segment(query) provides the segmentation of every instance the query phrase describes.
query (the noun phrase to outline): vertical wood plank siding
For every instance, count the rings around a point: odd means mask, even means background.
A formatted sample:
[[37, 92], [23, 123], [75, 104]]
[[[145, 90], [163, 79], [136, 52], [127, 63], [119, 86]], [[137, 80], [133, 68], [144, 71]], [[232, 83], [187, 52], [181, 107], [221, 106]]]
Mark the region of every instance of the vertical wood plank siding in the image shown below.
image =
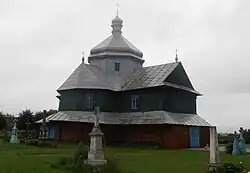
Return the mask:
[[[166, 148], [180, 149], [181, 148], [190, 148], [190, 127], [191, 126], [162, 124], [162, 125], [157, 124], [143, 125], [105, 125], [101, 124], [101, 130], [104, 132], [106, 144], [127, 143], [141, 143], [143, 144], [148, 143]], [[89, 143], [89, 134], [92, 130], [93, 124], [89, 123], [72, 123], [61, 122], [56, 124], [56, 134], [57, 140], [62, 141], [82, 141], [85, 143]], [[200, 127], [200, 143], [201, 147], [205, 147], [209, 142], [209, 127]]]
[[[157, 88], [152, 88], [136, 90], [130, 91], [116, 92], [105, 90], [72, 90], [62, 91], [61, 94], [59, 106], [59, 111], [92, 111], [94, 108], [86, 108], [86, 103], [85, 95], [88, 93], [93, 94], [94, 98], [94, 105], [100, 106], [102, 112], [139, 112], [158, 111], [163, 110], [171, 112], [184, 113], [196, 113], [196, 95], [188, 92], [172, 88], [166, 87], [155, 87]], [[139, 102], [138, 109], [132, 109], [131, 104], [131, 95], [139, 95]]]

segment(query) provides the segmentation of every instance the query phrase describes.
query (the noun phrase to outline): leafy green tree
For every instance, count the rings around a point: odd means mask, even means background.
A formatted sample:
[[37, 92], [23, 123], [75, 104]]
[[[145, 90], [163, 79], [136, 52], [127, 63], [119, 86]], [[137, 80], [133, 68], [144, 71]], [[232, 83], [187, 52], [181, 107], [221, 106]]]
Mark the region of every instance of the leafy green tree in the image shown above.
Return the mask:
[[0, 130], [6, 129], [7, 125], [7, 123], [4, 115], [1, 111], [0, 114]]
[[53, 114], [58, 112], [59, 111], [50, 109], [49, 111], [45, 110], [37, 112], [34, 114], [34, 121], [37, 121], [43, 119], [44, 116], [47, 117]]
[[19, 114], [19, 118], [17, 122], [17, 128], [20, 130], [27, 130], [27, 122], [32, 123], [29, 125], [29, 129], [32, 128], [33, 122], [34, 124], [33, 112], [30, 111], [32, 110], [25, 110], [20, 113]]
[[11, 130], [13, 126], [13, 121], [14, 115], [10, 114], [6, 113], [8, 114], [3, 114], [5, 118], [7, 124], [6, 127], [7, 130]]

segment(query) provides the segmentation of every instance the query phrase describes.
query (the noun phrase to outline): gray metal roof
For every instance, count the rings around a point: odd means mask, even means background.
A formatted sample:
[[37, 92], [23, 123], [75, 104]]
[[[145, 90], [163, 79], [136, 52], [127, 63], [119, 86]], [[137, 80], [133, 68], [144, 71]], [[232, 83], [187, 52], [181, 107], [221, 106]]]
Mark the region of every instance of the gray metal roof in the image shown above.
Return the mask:
[[121, 91], [152, 87], [163, 86], [163, 85], [183, 90], [194, 93], [198, 95], [202, 95], [200, 93], [190, 88], [182, 86], [167, 82], [165, 82], [166, 79], [178, 65], [181, 62], [176, 62], [172, 63], [146, 67], [138, 69], [131, 74], [126, 77], [122, 79], [118, 79], [111, 75], [106, 75], [96, 66], [91, 65], [82, 63], [76, 69], [68, 78], [59, 88], [58, 91], [62, 91], [63, 90], [80, 88], [85, 89], [106, 89], [114, 91]]
[[[196, 114], [173, 113], [169, 112], [161, 111], [150, 111], [152, 112], [148, 112], [140, 113], [142, 112], [124, 113], [116, 113], [102, 112], [99, 118], [100, 123], [105, 124], [176, 124], [180, 125], [199, 126], [212, 126], [202, 118]], [[74, 111], [61, 111], [52, 115], [47, 118], [47, 122], [54, 121], [80, 122], [84, 122], [93, 123], [94, 121], [94, 112]], [[40, 120], [35, 123], [42, 123], [42, 120]]]
[[101, 89], [105, 89], [114, 90], [113, 85], [113, 83], [109, 80], [107, 78], [100, 70], [97, 66], [81, 63], [76, 69], [60, 87], [59, 87], [58, 91], [63, 90], [81, 88]]
[[203, 95], [201, 93], [197, 91], [187, 87], [175, 84], [168, 82], [164, 82], [166, 81], [163, 82], [165, 86], [167, 86], [179, 89], [194, 93], [198, 95]]
[[91, 48], [91, 53], [90, 57], [98, 55], [102, 55], [102, 53], [107, 52], [125, 52], [130, 53], [134, 55], [136, 55], [137, 58], [141, 58], [143, 55], [143, 53], [130, 42], [123, 36], [118, 37], [111, 35], [99, 44], [92, 49]]
[[122, 37], [122, 32], [121, 30], [123, 26], [123, 21], [118, 17], [120, 16], [116, 16], [116, 18], [112, 20], [112, 24], [111, 27], [113, 28], [112, 33], [112, 35], [107, 38], [92, 49], [91, 49], [89, 58], [97, 57], [102, 56], [102, 55], [108, 53], [106, 52], [117, 53], [130, 54], [134, 55], [131, 57], [135, 57], [143, 61], [145, 61], [141, 58], [143, 57], [143, 53], [130, 42], [123, 36]]
[[122, 82], [122, 90], [128, 90], [144, 88], [160, 86], [164, 85], [164, 81], [172, 72], [177, 66], [180, 63], [178, 62], [173, 62], [175, 63], [171, 63], [153, 66], [147, 67], [142, 68], [137, 70], [133, 73], [125, 78]]

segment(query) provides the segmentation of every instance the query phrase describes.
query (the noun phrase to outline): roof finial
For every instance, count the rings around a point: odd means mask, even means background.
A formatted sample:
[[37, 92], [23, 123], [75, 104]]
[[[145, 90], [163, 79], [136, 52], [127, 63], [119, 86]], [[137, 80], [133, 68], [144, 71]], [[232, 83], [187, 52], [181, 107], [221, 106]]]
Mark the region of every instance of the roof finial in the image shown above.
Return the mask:
[[119, 16], [119, 4], [115, 4], [117, 5], [117, 16]]
[[176, 49], [176, 53], [175, 61], [178, 62], [178, 53], [177, 52], [180, 51]]
[[119, 4], [117, 4], [117, 16], [112, 20], [112, 24], [111, 27], [113, 28], [112, 33], [114, 36], [120, 36], [122, 32], [121, 30], [123, 26], [122, 24], [123, 24], [122, 18], [121, 20], [119, 16], [118, 17], [119, 13], [119, 8], [118, 10]]
[[83, 64], [85, 60], [84, 56], [84, 52], [82, 52], [82, 60]]

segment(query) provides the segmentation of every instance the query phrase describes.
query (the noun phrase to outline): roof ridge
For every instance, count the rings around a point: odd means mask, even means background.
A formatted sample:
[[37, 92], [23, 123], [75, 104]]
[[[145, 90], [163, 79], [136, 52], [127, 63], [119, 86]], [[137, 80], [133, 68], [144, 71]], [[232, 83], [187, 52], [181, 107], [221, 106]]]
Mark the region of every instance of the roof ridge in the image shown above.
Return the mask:
[[152, 67], [161, 66], [173, 64], [180, 64], [182, 62], [170, 62], [172, 63], [167, 63], [156, 65], [149, 66], [143, 67], [143, 69]]

